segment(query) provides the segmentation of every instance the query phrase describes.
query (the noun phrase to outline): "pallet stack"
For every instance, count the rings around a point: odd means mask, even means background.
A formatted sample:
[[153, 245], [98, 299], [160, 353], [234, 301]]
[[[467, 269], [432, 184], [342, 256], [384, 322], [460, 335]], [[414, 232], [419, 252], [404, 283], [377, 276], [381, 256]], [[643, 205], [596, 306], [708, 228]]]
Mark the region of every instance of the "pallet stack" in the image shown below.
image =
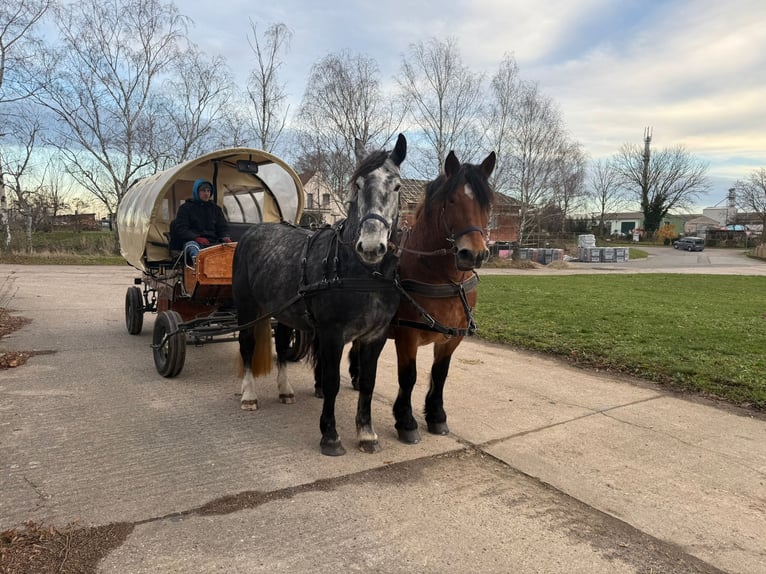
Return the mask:
[[597, 263], [607, 263], [624, 262], [629, 260], [629, 249], [626, 247], [596, 247], [595, 235], [578, 235], [578, 246], [577, 259], [582, 262]]

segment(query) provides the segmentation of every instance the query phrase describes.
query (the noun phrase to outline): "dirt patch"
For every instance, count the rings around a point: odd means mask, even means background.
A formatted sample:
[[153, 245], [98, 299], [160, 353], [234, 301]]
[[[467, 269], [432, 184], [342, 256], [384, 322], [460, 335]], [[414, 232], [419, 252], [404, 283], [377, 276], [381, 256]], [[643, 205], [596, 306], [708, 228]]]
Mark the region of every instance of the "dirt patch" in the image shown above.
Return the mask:
[[[5, 309], [0, 307], [0, 339], [14, 332], [31, 321], [26, 318], [12, 315]], [[8, 351], [6, 352], [0, 352], [0, 370], [18, 367], [26, 363], [29, 358], [35, 354], [34, 352], [16, 351]]]
[[112, 550], [120, 546], [127, 538], [133, 530], [133, 524], [120, 523], [99, 527], [91, 527], [83, 528], [72, 525], [60, 530], [53, 527], [47, 527], [28, 522], [23, 529], [14, 529], [0, 532], [0, 574], [45, 573], [57, 573], [84, 574], [97, 572], [98, 563]]

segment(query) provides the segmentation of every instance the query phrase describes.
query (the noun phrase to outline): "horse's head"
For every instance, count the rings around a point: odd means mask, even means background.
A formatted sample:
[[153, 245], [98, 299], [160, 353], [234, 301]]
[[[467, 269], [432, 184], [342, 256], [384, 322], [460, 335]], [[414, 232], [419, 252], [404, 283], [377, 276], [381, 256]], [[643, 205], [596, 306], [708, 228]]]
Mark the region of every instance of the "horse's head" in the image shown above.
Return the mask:
[[389, 237], [396, 227], [399, 211], [400, 166], [406, 155], [406, 138], [400, 133], [392, 152], [382, 151], [368, 152], [360, 141], [356, 141], [357, 168], [352, 177], [349, 201], [355, 208], [359, 219], [358, 224], [359, 229], [355, 244], [355, 252], [365, 264], [374, 265], [382, 260], [388, 248]]
[[453, 244], [457, 268], [462, 271], [469, 271], [481, 266], [489, 255], [485, 232], [487, 228], [493, 193], [488, 181], [489, 177], [494, 169], [496, 157], [493, 151], [479, 165], [469, 164], [461, 164], [454, 152], [450, 151], [445, 161], [444, 174], [431, 185], [441, 182], [441, 189], [438, 193], [443, 203], [441, 218], [447, 233], [448, 241]]

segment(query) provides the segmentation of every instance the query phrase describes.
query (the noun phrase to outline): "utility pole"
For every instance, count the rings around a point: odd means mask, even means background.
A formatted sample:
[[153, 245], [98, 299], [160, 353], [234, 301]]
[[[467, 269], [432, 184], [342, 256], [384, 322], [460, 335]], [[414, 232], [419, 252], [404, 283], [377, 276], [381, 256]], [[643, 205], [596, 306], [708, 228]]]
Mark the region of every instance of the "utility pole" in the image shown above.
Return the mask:
[[648, 197], [649, 177], [650, 147], [652, 136], [652, 128], [650, 127], [645, 128], [644, 141], [643, 167], [642, 178], [642, 190], [645, 197]]

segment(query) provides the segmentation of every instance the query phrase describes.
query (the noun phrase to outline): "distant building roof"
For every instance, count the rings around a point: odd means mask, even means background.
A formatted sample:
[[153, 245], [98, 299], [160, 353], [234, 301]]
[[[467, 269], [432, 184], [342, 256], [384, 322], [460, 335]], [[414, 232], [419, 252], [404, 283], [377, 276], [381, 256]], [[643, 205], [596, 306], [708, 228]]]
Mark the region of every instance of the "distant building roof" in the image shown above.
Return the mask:
[[403, 178], [401, 181], [401, 185], [400, 192], [402, 201], [406, 203], [418, 203], [425, 190], [426, 185], [430, 182], [426, 180], [410, 179]]
[[302, 185], [306, 185], [311, 179], [315, 174], [316, 172], [312, 170], [299, 174], [299, 178], [301, 182]]
[[719, 221], [706, 216], [698, 216], [687, 220], [686, 223], [694, 225], [710, 225], [721, 226]]

